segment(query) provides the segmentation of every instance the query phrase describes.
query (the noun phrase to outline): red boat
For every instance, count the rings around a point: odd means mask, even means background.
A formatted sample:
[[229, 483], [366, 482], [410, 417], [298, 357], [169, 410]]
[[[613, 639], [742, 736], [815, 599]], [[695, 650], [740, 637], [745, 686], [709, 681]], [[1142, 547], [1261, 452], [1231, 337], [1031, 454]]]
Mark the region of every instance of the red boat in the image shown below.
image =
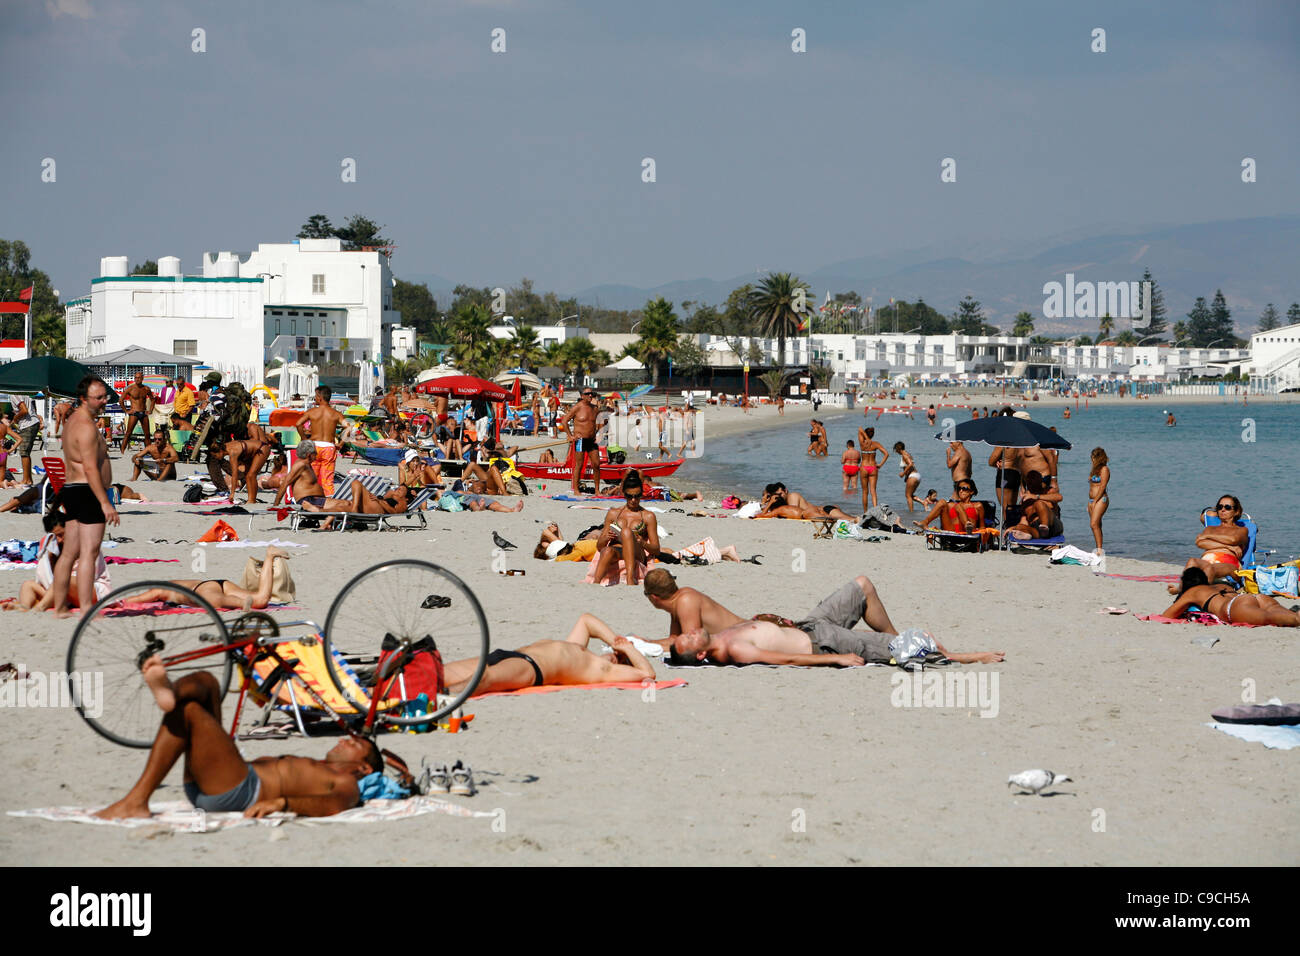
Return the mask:
[[[616, 464], [610, 463], [606, 449], [601, 448], [600, 476], [603, 481], [621, 481], [633, 467], [646, 479], [672, 475], [684, 462], [685, 458]], [[571, 481], [574, 467], [573, 455], [571, 445], [569, 458], [563, 462], [546, 463], [515, 461], [514, 468], [528, 479], [547, 479]], [[584, 480], [591, 477], [591, 465], [589, 461], [582, 476]]]

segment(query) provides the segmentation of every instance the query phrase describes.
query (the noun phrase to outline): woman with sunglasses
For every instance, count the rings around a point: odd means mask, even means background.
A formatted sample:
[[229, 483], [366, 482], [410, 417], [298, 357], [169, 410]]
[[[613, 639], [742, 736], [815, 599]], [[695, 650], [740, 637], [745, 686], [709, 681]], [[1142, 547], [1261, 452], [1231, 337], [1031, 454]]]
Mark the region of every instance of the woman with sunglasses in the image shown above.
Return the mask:
[[1209, 581], [1214, 581], [1222, 577], [1234, 576], [1241, 568], [1241, 561], [1249, 542], [1249, 532], [1247, 528], [1236, 523], [1243, 513], [1241, 503], [1235, 496], [1221, 495], [1213, 512], [1221, 523], [1205, 528], [1196, 540], [1195, 546], [1203, 551], [1202, 557], [1189, 559], [1185, 567], [1190, 568], [1196, 567], [1203, 571]]
[[952, 500], [938, 502], [923, 520], [912, 522], [918, 527], [926, 529], [937, 516], [940, 520], [942, 530], [961, 533], [971, 533], [985, 526], [984, 509], [982, 503], [973, 500], [973, 496], [978, 492], [973, 480], [965, 479], [955, 484], [955, 494]]
[[608, 511], [600, 537], [600, 550], [589, 580], [603, 583], [619, 560], [623, 559], [625, 580], [628, 585], [637, 585], [649, 560], [658, 556], [660, 548], [656, 516], [643, 507], [644, 483], [638, 470], [630, 469], [623, 480], [622, 488], [625, 504]]

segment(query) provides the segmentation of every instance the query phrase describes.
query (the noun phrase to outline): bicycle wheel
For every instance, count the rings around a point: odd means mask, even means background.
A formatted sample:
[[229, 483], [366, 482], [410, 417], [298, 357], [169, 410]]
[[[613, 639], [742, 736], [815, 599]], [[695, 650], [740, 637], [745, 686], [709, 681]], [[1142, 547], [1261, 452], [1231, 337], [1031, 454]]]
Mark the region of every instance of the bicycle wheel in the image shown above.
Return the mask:
[[[375, 686], [380, 652], [393, 651], [398, 657], [428, 637], [432, 639], [445, 664], [457, 661], [475, 661], [466, 683], [440, 705], [436, 694], [425, 709], [409, 701], [405, 707], [380, 710], [376, 720], [399, 725], [430, 723], [450, 714], [469, 697], [485, 670], [489, 644], [489, 629], [482, 609], [471, 589], [446, 569], [422, 560], [402, 559], [381, 563], [358, 574], [343, 588], [329, 609], [324, 632], [325, 657], [331, 676], [340, 693], [364, 714]], [[346, 668], [337, 661], [336, 654], [346, 662]], [[357, 693], [358, 682], [365, 695]], [[395, 675], [384, 674], [385, 682]]]
[[[74, 706], [95, 732], [119, 745], [148, 749], [155, 739], [162, 716], [140, 673], [142, 662], [154, 653], [162, 656], [172, 680], [201, 670], [210, 672], [218, 679], [222, 696], [228, 690], [233, 662], [229, 654], [200, 653], [229, 643], [227, 628], [215, 609], [198, 595], [165, 581], [145, 581], [117, 588], [95, 604], [79, 621], [68, 648], [67, 668]], [[184, 596], [191, 612], [158, 616], [153, 611], [137, 607], [149, 592], [160, 587]]]

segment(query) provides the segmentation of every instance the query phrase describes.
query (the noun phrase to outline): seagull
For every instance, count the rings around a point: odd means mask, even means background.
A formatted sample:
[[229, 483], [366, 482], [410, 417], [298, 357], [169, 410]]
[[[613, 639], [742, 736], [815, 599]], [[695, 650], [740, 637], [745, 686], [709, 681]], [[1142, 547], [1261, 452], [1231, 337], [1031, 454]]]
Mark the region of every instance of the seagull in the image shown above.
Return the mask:
[[492, 540], [497, 547], [504, 550], [515, 549], [516, 545], [508, 541], [494, 531], [492, 535]]
[[1011, 775], [1008, 779], [1008, 786], [1014, 785], [1024, 790], [1037, 794], [1048, 787], [1054, 786], [1066, 781], [1070, 781], [1071, 778], [1063, 774], [1057, 774], [1049, 770], [1034, 769]]

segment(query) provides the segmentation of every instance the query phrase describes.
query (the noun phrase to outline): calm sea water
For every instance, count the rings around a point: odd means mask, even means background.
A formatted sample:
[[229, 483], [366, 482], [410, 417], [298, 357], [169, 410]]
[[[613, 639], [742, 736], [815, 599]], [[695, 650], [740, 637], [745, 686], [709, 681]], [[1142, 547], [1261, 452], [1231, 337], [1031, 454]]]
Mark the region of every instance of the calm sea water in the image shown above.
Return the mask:
[[[1110, 506], [1104, 518], [1104, 541], [1107, 553], [1142, 560], [1183, 561], [1191, 554], [1200, 508], [1214, 503], [1220, 494], [1235, 494], [1260, 526], [1259, 547], [1275, 549], [1280, 559], [1294, 558], [1300, 547], [1300, 404], [1179, 404], [1155, 400], [1077, 410], [1065, 421], [1060, 408], [1030, 407], [1034, 420], [1056, 428], [1074, 447], [1060, 453], [1059, 478], [1064, 499], [1062, 511], [1067, 541], [1091, 551], [1094, 544], [1085, 513], [1091, 448], [1102, 446], [1111, 460]], [[843, 496], [839, 455], [860, 424], [875, 425], [876, 440], [892, 451], [878, 485], [879, 499], [905, 515], [906, 505], [893, 442], [903, 441], [923, 475], [918, 495], [933, 487], [944, 498], [951, 493], [951, 476], [945, 464], [946, 444], [933, 438], [938, 429], [927, 424], [922, 413], [913, 421], [900, 414], [865, 418], [860, 410], [820, 415], [830, 438], [830, 458], [813, 460], [806, 456], [808, 426], [794, 423], [754, 433], [710, 440], [704, 427], [701, 459], [691, 459], [677, 472], [676, 486], [689, 489], [696, 482], [749, 499], [758, 495], [765, 483], [780, 480], [818, 504], [838, 503], [852, 514], [860, 511], [860, 491]], [[995, 470], [986, 466], [990, 448], [969, 443], [980, 497], [993, 501]], [[962, 409], [942, 409], [960, 422], [970, 414]], [[1165, 427], [1166, 410], [1175, 412], [1177, 427]]]

